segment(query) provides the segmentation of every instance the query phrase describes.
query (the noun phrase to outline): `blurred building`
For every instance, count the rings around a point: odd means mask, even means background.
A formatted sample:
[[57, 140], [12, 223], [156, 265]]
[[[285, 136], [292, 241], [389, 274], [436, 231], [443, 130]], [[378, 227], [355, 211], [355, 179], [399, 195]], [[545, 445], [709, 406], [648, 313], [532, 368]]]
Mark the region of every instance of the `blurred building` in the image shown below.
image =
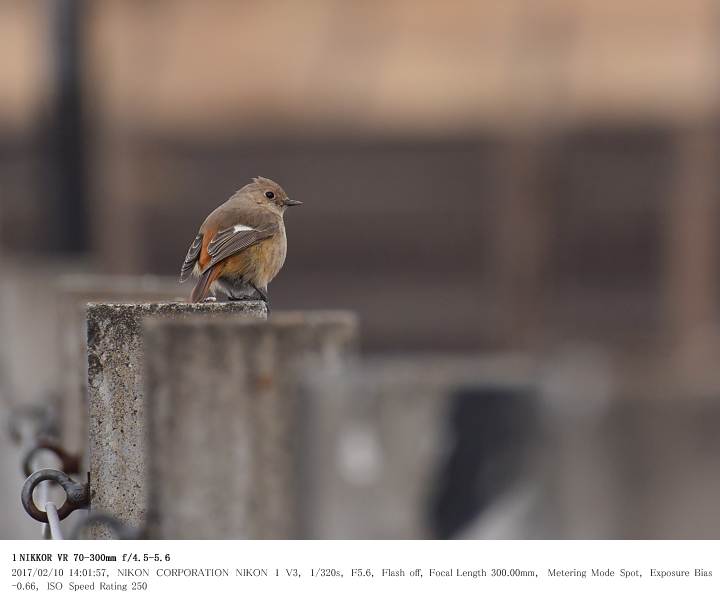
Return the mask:
[[[704, 324], [717, 321], [715, 174], [719, 17], [715, 3], [705, 0], [680, 3], [632, 2], [381, 2], [361, 3], [327, 0], [297, 3], [157, 1], [152, 2], [79, 2], [79, 65], [85, 156], [87, 246], [110, 271], [173, 273], [202, 217], [254, 174], [273, 176], [308, 205], [288, 217], [291, 251], [286, 269], [273, 287], [276, 304], [285, 307], [351, 306], [361, 311], [369, 348], [475, 348], [577, 337], [653, 348], [668, 338], [684, 342]], [[58, 122], [57, 82], [60, 2], [4, 0], [0, 4], [3, 46], [0, 115], [3, 240], [8, 251], [39, 251], [68, 244], [57, 232], [67, 219], [66, 200], [53, 194], [53, 156], [46, 144]]]
[[[545, 360], [581, 345], [606, 354], [617, 388], [608, 414], [590, 419], [576, 435], [556, 438], [567, 508], [586, 511], [595, 491], [625, 495], [604, 506], [607, 525], [644, 537], [675, 514], [674, 535], [696, 534], [720, 496], [712, 477], [720, 456], [706, 429], [718, 425], [716, 360], [720, 351], [719, 246], [720, 7], [714, 1], [588, 0], [383, 1], [135, 0], [0, 0], [0, 243], [6, 255], [84, 252], [108, 273], [176, 273], [202, 218], [254, 175], [272, 177], [306, 205], [287, 214], [290, 254], [285, 268], [270, 289], [276, 308], [351, 308], [360, 313], [365, 350], [521, 351]], [[604, 456], [607, 481], [590, 479], [585, 469]], [[657, 518], [624, 517], [624, 508], [657, 511]], [[697, 501], [713, 503], [694, 514], [685, 513]], [[671, 489], [675, 494], [659, 507], [652, 504]], [[583, 399], [582, 383], [573, 396]]]

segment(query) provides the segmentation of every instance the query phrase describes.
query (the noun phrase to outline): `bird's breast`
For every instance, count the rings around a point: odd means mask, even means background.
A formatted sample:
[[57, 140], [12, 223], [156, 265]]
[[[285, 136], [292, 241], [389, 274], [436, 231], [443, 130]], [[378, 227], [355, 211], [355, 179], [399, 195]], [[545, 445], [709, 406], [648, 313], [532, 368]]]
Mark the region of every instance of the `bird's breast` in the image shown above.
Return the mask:
[[281, 227], [280, 231], [270, 238], [263, 240], [241, 252], [230, 257], [223, 263], [222, 275], [229, 278], [242, 277], [245, 281], [249, 281], [259, 287], [265, 287], [277, 275], [284, 263], [287, 250], [287, 242], [284, 228]]
[[258, 268], [257, 282], [261, 285], [265, 285], [274, 279], [282, 267], [286, 259], [287, 247], [287, 242], [284, 227], [277, 234], [270, 238], [262, 242], [257, 246], [260, 257]]

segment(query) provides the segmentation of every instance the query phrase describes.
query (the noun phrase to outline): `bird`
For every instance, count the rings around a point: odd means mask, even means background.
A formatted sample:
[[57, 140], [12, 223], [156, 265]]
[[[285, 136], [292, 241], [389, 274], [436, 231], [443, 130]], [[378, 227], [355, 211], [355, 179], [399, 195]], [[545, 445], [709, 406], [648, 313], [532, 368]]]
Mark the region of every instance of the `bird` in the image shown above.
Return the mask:
[[286, 233], [283, 216], [288, 207], [303, 205], [301, 201], [291, 199], [279, 184], [267, 178], [259, 176], [236, 192], [224, 203], [208, 215], [190, 246], [180, 271], [180, 283], [184, 282], [193, 274], [199, 278], [190, 296], [190, 303], [213, 301], [216, 295], [223, 294], [231, 301], [259, 298], [269, 305], [268, 286], [283, 266], [287, 251]]

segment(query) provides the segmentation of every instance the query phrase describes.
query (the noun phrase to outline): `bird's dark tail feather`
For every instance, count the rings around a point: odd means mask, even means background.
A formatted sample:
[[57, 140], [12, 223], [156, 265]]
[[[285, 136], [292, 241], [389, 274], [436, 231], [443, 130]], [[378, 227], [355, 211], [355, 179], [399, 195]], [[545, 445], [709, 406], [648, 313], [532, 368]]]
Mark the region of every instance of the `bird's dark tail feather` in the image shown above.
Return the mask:
[[195, 303], [204, 301], [208, 295], [212, 284], [218, 276], [223, 265], [217, 265], [209, 271], [204, 272], [195, 286], [191, 294], [190, 302]]

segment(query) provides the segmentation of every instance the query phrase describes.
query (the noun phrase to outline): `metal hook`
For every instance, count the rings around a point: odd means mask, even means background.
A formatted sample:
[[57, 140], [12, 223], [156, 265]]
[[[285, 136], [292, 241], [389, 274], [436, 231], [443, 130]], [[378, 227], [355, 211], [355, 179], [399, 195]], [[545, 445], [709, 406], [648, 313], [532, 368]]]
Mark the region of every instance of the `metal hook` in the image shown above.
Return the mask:
[[42, 469], [30, 475], [22, 486], [21, 499], [23, 507], [30, 516], [41, 523], [48, 523], [47, 513], [38, 509], [33, 499], [33, 494], [37, 485], [45, 481], [54, 481], [62, 487], [66, 495], [66, 500], [58, 511], [58, 519], [62, 520], [78, 509], [86, 508], [89, 504], [89, 483], [79, 484], [62, 471], [51, 469]]

